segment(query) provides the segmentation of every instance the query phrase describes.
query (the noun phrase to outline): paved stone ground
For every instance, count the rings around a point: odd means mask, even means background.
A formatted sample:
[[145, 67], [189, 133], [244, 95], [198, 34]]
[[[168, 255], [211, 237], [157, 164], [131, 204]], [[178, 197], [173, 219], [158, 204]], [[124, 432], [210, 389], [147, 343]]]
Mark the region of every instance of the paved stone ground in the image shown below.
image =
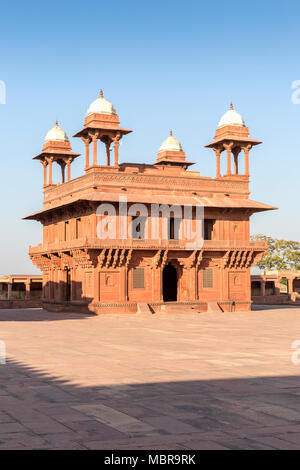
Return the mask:
[[0, 339], [6, 342], [7, 364], [0, 366], [0, 449], [211, 449], [300, 449], [300, 367], [291, 363], [291, 343], [300, 338], [300, 308], [273, 308], [264, 310], [227, 314], [199, 314], [119, 315], [89, 316], [44, 312], [40, 310], [0, 310]]

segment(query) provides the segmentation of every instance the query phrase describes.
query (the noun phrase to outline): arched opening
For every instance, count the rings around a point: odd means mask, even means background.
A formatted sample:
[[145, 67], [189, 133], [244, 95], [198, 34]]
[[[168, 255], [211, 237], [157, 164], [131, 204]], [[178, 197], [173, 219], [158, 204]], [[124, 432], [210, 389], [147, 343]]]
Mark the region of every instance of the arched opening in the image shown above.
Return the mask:
[[177, 301], [177, 272], [175, 268], [170, 264], [169, 264], [164, 267], [163, 274], [163, 299], [165, 302], [172, 301]]

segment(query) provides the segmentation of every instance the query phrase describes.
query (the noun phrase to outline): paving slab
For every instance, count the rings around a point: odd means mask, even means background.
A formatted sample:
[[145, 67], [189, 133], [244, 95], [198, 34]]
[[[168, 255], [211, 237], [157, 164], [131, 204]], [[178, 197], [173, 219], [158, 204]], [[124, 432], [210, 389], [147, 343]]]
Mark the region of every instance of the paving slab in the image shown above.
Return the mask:
[[5, 341], [7, 354], [6, 364], [0, 364], [0, 449], [195, 449], [300, 449], [300, 366], [292, 361], [292, 343], [300, 338], [300, 308], [265, 308], [256, 306], [255, 311], [248, 312], [207, 314], [177, 313], [158, 315], [117, 315], [89, 316], [72, 313], [53, 313], [37, 309], [0, 310], [0, 340]]

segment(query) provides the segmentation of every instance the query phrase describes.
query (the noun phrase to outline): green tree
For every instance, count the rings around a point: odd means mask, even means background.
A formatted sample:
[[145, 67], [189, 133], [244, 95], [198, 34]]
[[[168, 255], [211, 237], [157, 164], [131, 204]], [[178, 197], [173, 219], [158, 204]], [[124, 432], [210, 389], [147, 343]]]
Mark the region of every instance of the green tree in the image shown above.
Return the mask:
[[261, 234], [250, 237], [254, 240], [268, 241], [268, 250], [263, 257], [260, 262], [256, 263], [258, 267], [263, 270], [300, 270], [300, 242], [296, 241], [280, 239], [276, 239]]

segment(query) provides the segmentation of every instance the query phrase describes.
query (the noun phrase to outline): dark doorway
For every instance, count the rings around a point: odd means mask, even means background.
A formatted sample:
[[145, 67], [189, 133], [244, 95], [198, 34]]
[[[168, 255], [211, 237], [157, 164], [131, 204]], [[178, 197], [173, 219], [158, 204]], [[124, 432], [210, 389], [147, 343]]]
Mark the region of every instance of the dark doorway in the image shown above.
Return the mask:
[[177, 301], [177, 273], [175, 268], [170, 264], [166, 265], [163, 271], [163, 299], [165, 302], [172, 301]]

